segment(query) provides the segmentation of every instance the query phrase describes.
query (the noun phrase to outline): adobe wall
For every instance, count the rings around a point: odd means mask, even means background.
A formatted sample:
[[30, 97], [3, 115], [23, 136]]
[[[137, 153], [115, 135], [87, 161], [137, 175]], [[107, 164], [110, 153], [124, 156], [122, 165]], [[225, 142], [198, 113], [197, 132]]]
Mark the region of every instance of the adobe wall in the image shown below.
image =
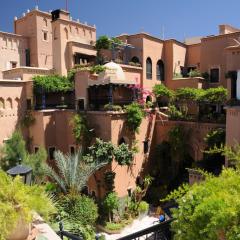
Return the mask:
[[190, 137], [188, 141], [189, 144], [191, 149], [189, 149], [191, 155], [195, 161], [199, 161], [202, 159], [203, 155], [202, 151], [203, 151], [206, 146], [204, 142], [204, 137], [212, 130], [218, 128], [225, 128], [225, 125], [220, 124], [208, 123], [189, 122], [179, 121], [164, 121], [158, 120], [156, 123], [155, 127], [154, 136], [154, 144], [158, 145], [159, 144], [163, 141], [167, 141], [168, 139], [168, 132], [174, 127], [179, 126], [183, 126], [185, 129], [190, 131]]
[[26, 86], [27, 83], [22, 81], [4, 80], [0, 80], [0, 146], [2, 145], [4, 140], [6, 140], [11, 137], [12, 133], [15, 131], [17, 126], [19, 126], [21, 121], [25, 114], [26, 108], [26, 97], [27, 93]]
[[0, 32], [0, 78], [2, 78], [2, 71], [11, 69], [12, 68], [11, 64], [12, 62], [16, 64], [16, 67], [25, 66], [26, 64], [26, 54], [25, 52], [28, 47], [28, 42], [26, 38], [21, 36], [9, 33]]
[[54, 147], [58, 150], [60, 150], [64, 153], [69, 153], [71, 146], [76, 146], [74, 137], [72, 133], [71, 123], [71, 119], [74, 113], [73, 111], [67, 110], [44, 110], [42, 111], [33, 111], [33, 115], [36, 121], [30, 128], [30, 136], [33, 140], [32, 139], [32, 144], [33, 148], [43, 146], [48, 151], [49, 147]]
[[[155, 119], [155, 114], [152, 121], [151, 121], [146, 117], [141, 124], [139, 134], [136, 134], [137, 145], [139, 152], [135, 155], [132, 167], [120, 166], [114, 161], [110, 167], [112, 171], [116, 172], [115, 183], [115, 191], [118, 193], [119, 197], [125, 197], [128, 193], [128, 188], [135, 189], [136, 185], [136, 178], [141, 175], [143, 166], [148, 159], [148, 154], [144, 154], [143, 149], [143, 141], [149, 139], [149, 150], [151, 146], [151, 141], [153, 132]], [[89, 124], [95, 129], [96, 135], [105, 141], [111, 141], [113, 144], [118, 145], [119, 141], [123, 136], [125, 142], [131, 145], [133, 141], [133, 135], [126, 126], [125, 121], [125, 113], [95, 112], [88, 112], [88, 116]], [[101, 189], [101, 193], [104, 194], [104, 183], [102, 175], [106, 170], [104, 167], [101, 172], [97, 173], [98, 184], [102, 185]], [[96, 181], [93, 176], [90, 180], [89, 189], [93, 190], [97, 190], [97, 185]]]

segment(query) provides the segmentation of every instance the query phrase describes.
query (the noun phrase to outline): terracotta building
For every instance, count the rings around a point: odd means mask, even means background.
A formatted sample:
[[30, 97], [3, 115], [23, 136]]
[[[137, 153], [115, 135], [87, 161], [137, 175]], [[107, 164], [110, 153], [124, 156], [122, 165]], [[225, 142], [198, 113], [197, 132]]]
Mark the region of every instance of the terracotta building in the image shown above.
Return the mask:
[[[48, 96], [48, 100], [44, 99], [44, 104], [33, 93], [33, 76], [58, 74], [65, 75], [76, 65], [80, 64], [95, 63], [97, 54], [95, 49], [96, 35], [96, 27], [72, 19], [69, 12], [62, 10], [56, 10], [50, 13], [41, 11], [37, 8], [26, 13], [21, 17], [14, 19], [14, 33], [8, 33], [0, 32], [0, 146], [10, 137], [12, 133], [20, 124], [25, 115], [27, 110], [31, 111], [35, 119], [35, 124], [24, 130], [24, 137], [32, 139], [31, 151], [36, 151], [41, 145], [47, 149], [49, 161], [53, 161], [53, 153], [57, 148], [65, 153], [76, 151], [76, 145], [70, 122], [71, 116], [80, 111], [85, 111], [90, 124], [98, 137], [117, 145], [123, 141], [127, 143], [131, 143], [131, 135], [125, 125], [126, 114], [120, 112], [104, 111], [103, 106], [109, 103], [125, 105], [135, 100], [134, 86], [138, 85], [144, 89], [143, 99], [149, 101], [153, 100], [151, 93], [154, 84], [164, 84], [173, 90], [181, 87], [204, 88], [220, 86], [228, 87], [230, 99], [236, 99], [240, 97], [237, 74], [231, 74], [230, 79], [225, 77], [226, 73], [237, 72], [240, 67], [240, 44], [238, 40], [240, 36], [240, 30], [227, 25], [219, 25], [219, 35], [190, 39], [183, 43], [173, 39], [163, 40], [152, 36], [146, 33], [141, 33], [130, 35], [124, 34], [117, 37], [124, 43], [111, 51], [107, 50], [102, 52], [107, 69], [98, 75], [93, 75], [88, 71], [80, 71], [75, 74], [75, 90], [65, 97], [71, 107], [58, 109], [60, 95]], [[93, 192], [99, 196], [104, 196], [104, 184], [102, 174], [107, 169], [113, 169], [116, 173], [115, 188], [120, 197], [128, 194], [129, 189], [134, 189], [136, 185], [136, 179], [144, 174], [144, 168], [151, 156], [151, 152], [155, 145], [163, 141], [168, 130], [179, 123], [168, 121], [167, 117], [158, 110], [152, 110], [152, 118], [145, 118], [136, 137], [139, 152], [134, 158], [134, 163], [131, 169], [124, 167], [117, 166], [115, 162], [99, 172], [89, 182], [89, 192]], [[180, 123], [195, 130], [192, 141], [192, 158], [197, 161], [201, 159], [204, 145], [203, 140], [198, 138], [199, 133], [203, 135], [217, 127], [225, 127], [225, 125], [203, 123]], [[239, 127], [240, 115], [239, 106], [227, 108], [227, 144], [233, 144], [234, 140], [240, 142], [240, 131]], [[190, 70], [197, 70], [208, 75], [208, 82], [200, 76], [189, 77]]]

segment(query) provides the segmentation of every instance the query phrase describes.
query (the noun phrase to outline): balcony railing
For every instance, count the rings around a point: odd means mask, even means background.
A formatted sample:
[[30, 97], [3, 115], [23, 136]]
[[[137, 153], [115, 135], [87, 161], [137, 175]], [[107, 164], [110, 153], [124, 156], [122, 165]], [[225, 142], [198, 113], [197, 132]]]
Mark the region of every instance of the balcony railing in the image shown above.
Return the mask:
[[172, 221], [173, 220], [169, 220], [162, 223], [157, 224], [148, 228], [132, 234], [126, 236], [118, 239], [119, 240], [132, 240], [136, 239], [157, 240], [171, 240], [173, 236], [173, 235], [170, 229], [170, 224]]

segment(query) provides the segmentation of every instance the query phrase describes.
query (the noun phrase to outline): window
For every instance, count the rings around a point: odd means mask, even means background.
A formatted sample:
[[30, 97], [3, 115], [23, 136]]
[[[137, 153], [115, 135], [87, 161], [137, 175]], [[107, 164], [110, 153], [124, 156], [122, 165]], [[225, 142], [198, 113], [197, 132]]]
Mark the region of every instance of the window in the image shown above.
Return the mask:
[[237, 97], [237, 71], [235, 71], [232, 73], [231, 80], [231, 97], [232, 99], [236, 99]]
[[144, 142], [143, 140], [144, 150], [144, 154], [148, 153], [149, 149], [149, 140], [145, 140]]
[[160, 60], [157, 62], [156, 71], [156, 76], [157, 80], [164, 81], [164, 64], [162, 60]]
[[25, 51], [26, 59], [26, 66], [30, 66], [30, 49], [26, 49]]
[[85, 109], [85, 104], [84, 99], [79, 99], [78, 102], [78, 110], [81, 111]]
[[11, 63], [10, 61], [11, 67], [12, 69], [17, 67], [17, 62], [13, 61]]
[[54, 159], [54, 154], [56, 150], [56, 148], [54, 147], [49, 147], [48, 154], [49, 154], [49, 158], [50, 160]]
[[212, 68], [210, 71], [210, 82], [213, 83], [219, 82], [219, 68]]
[[34, 147], [34, 153], [37, 153], [39, 151], [39, 147]]
[[146, 78], [148, 79], [152, 79], [152, 62], [151, 58], [147, 58], [146, 63]]
[[68, 41], [68, 32], [67, 28], [64, 29], [65, 33], [65, 36]]
[[43, 40], [46, 41], [48, 40], [48, 36], [47, 32], [43, 32]]
[[119, 140], [118, 145], [125, 144], [126, 144], [126, 142], [124, 138], [123, 137]]
[[70, 154], [73, 155], [75, 154], [75, 147], [74, 146], [70, 146]]

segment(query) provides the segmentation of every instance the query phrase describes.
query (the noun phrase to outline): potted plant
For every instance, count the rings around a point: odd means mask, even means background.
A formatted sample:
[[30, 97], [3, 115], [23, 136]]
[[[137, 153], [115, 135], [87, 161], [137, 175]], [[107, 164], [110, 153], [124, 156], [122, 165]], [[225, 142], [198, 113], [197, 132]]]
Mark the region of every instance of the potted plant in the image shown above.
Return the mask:
[[44, 190], [44, 188], [36, 185], [30, 186], [24, 185], [20, 177], [13, 178], [9, 176], [4, 172], [0, 170], [0, 233], [0, 240], [25, 240], [29, 233], [29, 225], [33, 219], [33, 213], [36, 212], [46, 219], [47, 219], [50, 214], [55, 211], [54, 205], [51, 199]]

